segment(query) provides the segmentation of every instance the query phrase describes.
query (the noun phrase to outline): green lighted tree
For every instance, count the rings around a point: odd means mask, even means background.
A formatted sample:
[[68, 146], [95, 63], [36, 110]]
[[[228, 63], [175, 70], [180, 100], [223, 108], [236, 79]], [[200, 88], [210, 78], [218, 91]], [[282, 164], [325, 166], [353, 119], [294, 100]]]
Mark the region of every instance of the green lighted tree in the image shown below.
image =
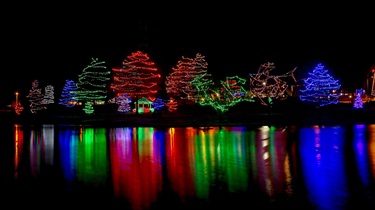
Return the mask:
[[91, 62], [88, 66], [84, 68], [82, 72], [79, 76], [77, 84], [77, 91], [71, 91], [72, 94], [75, 94], [74, 99], [83, 103], [84, 104], [88, 104], [85, 102], [89, 102], [93, 105], [100, 104], [104, 104], [107, 98], [109, 81], [110, 81], [111, 72], [107, 68], [104, 61], [100, 61], [96, 58], [92, 58]]
[[221, 114], [228, 111], [230, 107], [234, 106], [236, 104], [245, 100], [244, 96], [248, 94], [244, 87], [246, 80], [237, 76], [227, 77], [226, 81], [220, 81], [221, 87], [216, 87], [213, 81], [204, 79], [205, 75], [203, 74], [194, 78], [192, 83], [197, 90], [197, 92], [200, 97], [196, 99], [196, 102], [203, 106], [210, 106], [214, 108], [219, 114]]

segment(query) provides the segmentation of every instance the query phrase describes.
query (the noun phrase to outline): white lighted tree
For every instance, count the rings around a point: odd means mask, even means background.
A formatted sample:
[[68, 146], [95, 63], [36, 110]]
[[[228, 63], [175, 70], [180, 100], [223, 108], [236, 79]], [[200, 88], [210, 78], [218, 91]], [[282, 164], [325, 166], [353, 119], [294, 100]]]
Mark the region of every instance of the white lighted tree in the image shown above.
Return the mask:
[[53, 104], [54, 102], [54, 86], [50, 85], [47, 85], [45, 88], [44, 95], [43, 104]]

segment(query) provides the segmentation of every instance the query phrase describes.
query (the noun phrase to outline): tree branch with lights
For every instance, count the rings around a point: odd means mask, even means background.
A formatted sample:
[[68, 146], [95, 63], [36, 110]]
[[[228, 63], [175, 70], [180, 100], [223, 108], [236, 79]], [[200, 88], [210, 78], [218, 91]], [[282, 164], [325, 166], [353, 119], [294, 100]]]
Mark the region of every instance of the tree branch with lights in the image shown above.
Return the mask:
[[290, 77], [295, 83], [296, 81], [294, 74], [296, 68], [284, 74], [280, 75], [271, 75], [271, 71], [275, 69], [274, 63], [268, 62], [267, 63], [261, 64], [256, 74], [249, 74], [250, 80], [250, 95], [253, 97], [257, 97], [262, 105], [270, 106], [273, 100], [277, 99], [284, 95], [285, 92], [289, 86], [288, 82], [283, 79]]

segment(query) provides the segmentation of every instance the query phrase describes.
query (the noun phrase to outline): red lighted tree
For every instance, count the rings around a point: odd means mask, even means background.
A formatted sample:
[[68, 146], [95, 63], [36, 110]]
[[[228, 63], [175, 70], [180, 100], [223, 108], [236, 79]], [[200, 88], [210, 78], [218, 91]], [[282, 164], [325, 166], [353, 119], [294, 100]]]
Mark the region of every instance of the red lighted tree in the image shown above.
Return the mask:
[[200, 75], [205, 75], [205, 77], [208, 77], [212, 75], [207, 74], [207, 69], [208, 63], [204, 60], [205, 56], [204, 56], [199, 53], [197, 53], [195, 58], [189, 58], [184, 56], [180, 59], [175, 67], [172, 67], [172, 71], [166, 78], [166, 92], [172, 97], [176, 99], [188, 99], [193, 100], [197, 94], [197, 90], [191, 83], [194, 79], [196, 77]]
[[166, 78], [165, 85], [166, 83], [166, 91], [169, 96], [174, 98], [177, 99], [183, 99], [187, 98], [187, 94], [185, 94], [184, 89], [191, 89], [186, 87], [191, 86], [190, 82], [192, 81], [191, 74], [194, 70], [194, 59], [183, 56], [182, 57], [177, 63], [175, 67], [172, 67], [172, 71]]
[[139, 98], [145, 97], [151, 101], [154, 101], [157, 96], [159, 90], [161, 89], [159, 85], [161, 84], [162, 78], [156, 65], [150, 58], [147, 54], [140, 51], [137, 51], [126, 57], [122, 63], [122, 67], [118, 68], [112, 68], [112, 72], [113, 80], [110, 87], [114, 92], [116, 97], [120, 96], [124, 94], [128, 95], [133, 101], [137, 102]]

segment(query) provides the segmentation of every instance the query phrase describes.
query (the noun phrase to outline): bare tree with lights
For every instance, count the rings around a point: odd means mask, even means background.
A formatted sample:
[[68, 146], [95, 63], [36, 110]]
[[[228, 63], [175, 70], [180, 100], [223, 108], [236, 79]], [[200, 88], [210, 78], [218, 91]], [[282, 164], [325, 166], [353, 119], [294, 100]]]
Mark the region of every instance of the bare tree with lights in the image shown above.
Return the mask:
[[295, 83], [296, 81], [294, 74], [296, 68], [284, 74], [280, 75], [271, 75], [271, 71], [275, 69], [274, 63], [269, 62], [261, 64], [256, 74], [249, 74], [250, 80], [250, 96], [258, 98], [262, 105], [270, 106], [273, 102], [272, 101], [279, 98], [284, 95], [289, 85], [287, 81], [284, 80], [287, 78], [292, 78]]

